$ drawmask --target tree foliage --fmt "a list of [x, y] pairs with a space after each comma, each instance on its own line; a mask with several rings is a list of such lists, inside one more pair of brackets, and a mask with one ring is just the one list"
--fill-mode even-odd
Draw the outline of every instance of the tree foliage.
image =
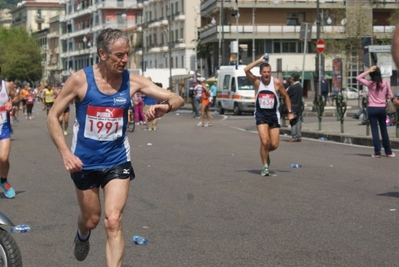
[[1, 76], [11, 79], [23, 81], [27, 80], [27, 81], [33, 82], [41, 79], [42, 73], [42, 68], [41, 64], [42, 60], [40, 53], [40, 48], [35, 39], [29, 35], [29, 34], [24, 28], [8, 28], [0, 27], [0, 52], [1, 50], [0, 56]]
[[20, 0], [0, 0], [0, 9], [12, 8], [16, 7], [18, 2], [20, 2]]

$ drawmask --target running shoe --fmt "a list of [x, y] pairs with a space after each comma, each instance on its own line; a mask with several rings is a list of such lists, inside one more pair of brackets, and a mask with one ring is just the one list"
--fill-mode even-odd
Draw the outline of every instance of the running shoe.
[[370, 156], [373, 158], [381, 158], [381, 155], [373, 154]]
[[392, 152], [391, 154], [387, 155], [386, 156], [386, 157], [391, 158], [397, 157], [396, 156], [396, 154]]
[[200, 123], [197, 124], [198, 127], [204, 127], [204, 124], [200, 122]]
[[85, 241], [81, 241], [78, 236], [78, 234], [77, 232], [74, 241], [74, 254], [75, 258], [79, 261], [84, 261], [87, 256], [89, 252], [90, 248], [89, 238], [90, 238], [91, 231], [89, 231], [89, 235], [87, 239]]
[[269, 176], [269, 168], [267, 167], [263, 167], [262, 172], [261, 170], [261, 175], [264, 176]]
[[0, 183], [1, 188], [3, 189], [4, 193], [7, 198], [11, 198], [15, 197], [15, 192], [14, 190], [8, 182], [3, 182], [5, 183]]

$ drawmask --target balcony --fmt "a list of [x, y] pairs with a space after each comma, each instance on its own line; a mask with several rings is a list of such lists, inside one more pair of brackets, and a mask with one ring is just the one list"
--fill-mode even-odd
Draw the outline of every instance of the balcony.
[[[262, 25], [250, 26], [238, 25], [238, 27], [234, 25], [226, 26], [215, 26], [203, 28], [200, 29], [200, 38], [205, 42], [212, 42], [218, 40], [218, 36], [223, 30], [225, 39], [235, 39], [237, 35], [237, 30], [240, 39], [251, 39], [255, 36], [256, 39], [295, 39], [299, 38], [301, 26], [271, 25]], [[344, 26], [321, 26], [321, 37], [341, 39], [346, 38]], [[392, 34], [395, 26], [373, 26], [373, 33], [382, 36]], [[312, 29], [312, 35], [314, 39], [318, 29], [314, 26]]]

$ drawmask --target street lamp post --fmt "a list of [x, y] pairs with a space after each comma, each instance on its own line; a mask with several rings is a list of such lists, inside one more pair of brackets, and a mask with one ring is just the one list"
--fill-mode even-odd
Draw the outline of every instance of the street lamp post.
[[239, 62], [239, 35], [238, 24], [240, 13], [239, 15], [238, 0], [236, 0], [236, 32], [237, 30], [236, 35], [237, 49], [236, 64], [236, 68], [238, 68]]
[[197, 54], [198, 38], [198, 33], [197, 22], [199, 11], [199, 6], [198, 4], [195, 8], [194, 6], [195, 12], [196, 14], [194, 19], [195, 33], [195, 58], [194, 67], [195, 71], [194, 76], [194, 81], [198, 80], [197, 79], [198, 73], [198, 58]]
[[[319, 67], [320, 57], [320, 53], [317, 53], [316, 56], [316, 64], [315, 69], [316, 75], [314, 76], [318, 79], [315, 79], [315, 100], [317, 99], [321, 82], [321, 78], [319, 74]], [[320, 38], [320, 4], [319, 0], [317, 0], [316, 13], [317, 13], [316, 24], [316, 39], [319, 40]]]
[[167, 6], [166, 6], [168, 22], [168, 42], [169, 64], [169, 90], [173, 92], [172, 87], [172, 54], [171, 47], [172, 49], [171, 31], [171, 15], [170, 0]]

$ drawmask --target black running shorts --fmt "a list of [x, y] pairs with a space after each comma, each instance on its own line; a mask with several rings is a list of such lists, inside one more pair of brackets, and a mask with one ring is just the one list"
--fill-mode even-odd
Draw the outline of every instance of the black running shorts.
[[75, 186], [80, 190], [85, 190], [93, 188], [97, 188], [101, 187], [102, 188], [110, 181], [114, 179], [128, 179], [133, 180], [135, 177], [135, 175], [131, 162], [125, 162], [127, 163], [111, 168], [106, 168], [90, 170], [83, 170], [79, 172], [71, 173], [71, 177], [74, 182]]

